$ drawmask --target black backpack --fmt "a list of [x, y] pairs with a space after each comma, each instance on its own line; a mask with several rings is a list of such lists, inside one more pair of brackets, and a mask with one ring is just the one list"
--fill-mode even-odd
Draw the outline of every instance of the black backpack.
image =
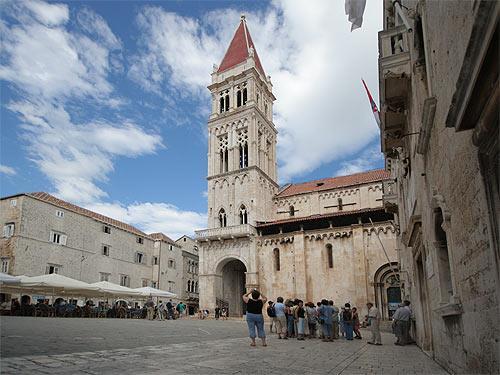
[[352, 319], [352, 314], [351, 310], [345, 310], [343, 313], [343, 320], [346, 321], [351, 321]]
[[276, 312], [274, 306], [269, 306], [267, 309], [267, 313], [269, 317], [276, 317]]

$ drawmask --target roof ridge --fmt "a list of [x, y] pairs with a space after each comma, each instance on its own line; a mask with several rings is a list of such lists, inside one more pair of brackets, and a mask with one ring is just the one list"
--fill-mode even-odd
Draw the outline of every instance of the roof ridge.
[[123, 230], [146, 237], [151, 238], [149, 235], [132, 225], [124, 222], [99, 213], [66, 201], [56, 197], [46, 192], [32, 192], [23, 194], [30, 197], [56, 206], [94, 219], [103, 223], [108, 224]]

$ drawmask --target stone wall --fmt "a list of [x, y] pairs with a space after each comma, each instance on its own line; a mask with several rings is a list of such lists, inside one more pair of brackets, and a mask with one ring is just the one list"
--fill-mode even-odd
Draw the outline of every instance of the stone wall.
[[[497, 373], [500, 367], [500, 330], [497, 322], [500, 314], [499, 281], [497, 260], [490, 233], [499, 229], [491, 226], [483, 176], [481, 172], [478, 148], [473, 143], [473, 130], [458, 131], [445, 126], [455, 92], [460, 83], [458, 79], [478, 12], [484, 2], [451, 1], [445, 2], [403, 1], [409, 10], [408, 15], [413, 23], [415, 12], [422, 17], [424, 34], [424, 51], [418, 49], [418, 44], [413, 38], [418, 37], [418, 32], [408, 33], [412, 68], [411, 84], [409, 90], [408, 112], [406, 133], [421, 132], [425, 98], [436, 97], [435, 114], [428, 132], [428, 144], [423, 151], [417, 147], [424, 134], [407, 137], [404, 143], [391, 164], [393, 177], [398, 181], [401, 264], [404, 271], [406, 296], [411, 299], [415, 314], [415, 335], [420, 346], [431, 353], [438, 362], [454, 373]], [[425, 52], [425, 65], [416, 58]], [[449, 259], [443, 258], [443, 246], [447, 249]], [[440, 211], [443, 216], [443, 223], [437, 222]]]

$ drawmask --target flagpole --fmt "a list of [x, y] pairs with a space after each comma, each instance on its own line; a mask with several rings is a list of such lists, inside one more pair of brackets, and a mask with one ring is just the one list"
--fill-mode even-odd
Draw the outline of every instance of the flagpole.
[[369, 220], [371, 224], [374, 229], [377, 236], [377, 238], [381, 246], [388, 261], [389, 266], [396, 279], [399, 279], [399, 277], [391, 262], [389, 258], [386, 250], [380, 238], [379, 234], [376, 229], [372, 220], [370, 216], [369, 219]]

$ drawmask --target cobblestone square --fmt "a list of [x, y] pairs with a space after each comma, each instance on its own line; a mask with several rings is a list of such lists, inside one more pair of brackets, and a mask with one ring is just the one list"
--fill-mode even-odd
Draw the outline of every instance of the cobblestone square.
[[[39, 373], [44, 374], [139, 374], [281, 374], [285, 371], [289, 374], [447, 374], [444, 370], [415, 346], [394, 347], [392, 334], [382, 333], [383, 346], [369, 346], [366, 339], [350, 341], [338, 340], [332, 343], [324, 343], [317, 339], [304, 341], [290, 340], [278, 340], [274, 334], [269, 336], [268, 347], [250, 348], [244, 321], [234, 320], [225, 321], [203, 320], [150, 321], [126, 319], [74, 319], [1, 317], [1, 374]], [[364, 335], [368, 338], [369, 332], [365, 331]]]

